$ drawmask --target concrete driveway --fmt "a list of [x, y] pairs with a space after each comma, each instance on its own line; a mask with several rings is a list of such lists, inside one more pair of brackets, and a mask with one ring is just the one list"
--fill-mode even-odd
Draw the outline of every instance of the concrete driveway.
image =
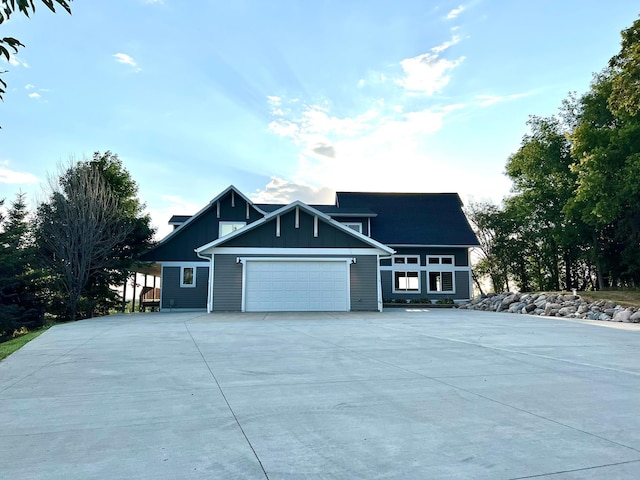
[[56, 326], [0, 364], [0, 479], [432, 479], [636, 479], [640, 477], [640, 327], [629, 324], [626, 330], [556, 319], [455, 310], [391, 310], [381, 314], [157, 314], [121, 315]]

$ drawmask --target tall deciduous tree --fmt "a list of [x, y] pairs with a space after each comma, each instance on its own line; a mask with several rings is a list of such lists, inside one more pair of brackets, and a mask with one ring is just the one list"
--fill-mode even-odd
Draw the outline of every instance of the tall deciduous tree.
[[609, 66], [615, 74], [612, 83], [612, 90], [608, 101], [612, 111], [617, 114], [626, 113], [630, 115], [636, 115], [640, 114], [640, 19], [638, 19], [628, 28], [621, 32], [622, 39], [620, 52], [610, 60]]
[[95, 152], [93, 156], [87, 163], [90, 167], [99, 171], [107, 184], [118, 200], [122, 222], [127, 226], [127, 236], [111, 250], [109, 260], [109, 268], [101, 271], [99, 275], [91, 275], [86, 288], [87, 306], [86, 316], [92, 316], [96, 313], [107, 313], [109, 309], [114, 307], [120, 302], [112, 285], [123, 285], [139, 255], [150, 248], [154, 232], [150, 225], [152, 220], [149, 215], [145, 213], [145, 204], [138, 199], [138, 186], [124, 166], [117, 154], [107, 151], [103, 153]]
[[589, 92], [581, 98], [578, 124], [571, 137], [573, 144], [573, 154], [577, 161], [572, 167], [577, 176], [577, 186], [574, 197], [569, 201], [568, 208], [593, 229], [593, 250], [598, 269], [599, 288], [640, 283], [640, 181], [640, 114], [632, 115], [625, 112], [615, 113], [610, 106], [614, 84], [620, 73], [607, 69], [595, 77]]
[[523, 241], [530, 256], [527, 260], [529, 276], [533, 287], [537, 290], [571, 288], [575, 286], [572, 273], [579, 256], [579, 244], [583, 231], [580, 224], [566, 214], [565, 208], [575, 189], [577, 176], [571, 169], [574, 160], [571, 154], [571, 146], [560, 119], [556, 117], [541, 118], [533, 116], [528, 123], [531, 133], [524, 137], [521, 148], [508, 159], [505, 172], [513, 180], [512, 196], [506, 200], [506, 210], [518, 226], [515, 234]]
[[48, 200], [39, 207], [37, 215], [37, 238], [45, 267], [51, 272], [66, 300], [70, 319], [76, 321], [79, 301], [91, 279], [99, 278], [112, 267], [112, 250], [128, 236], [132, 228], [131, 224], [123, 217], [121, 203], [98, 168], [82, 162], [70, 167], [56, 179], [49, 182], [51, 191]]
[[475, 276], [476, 285], [482, 293], [480, 278], [488, 278], [494, 292], [502, 292], [509, 288], [508, 274], [509, 276], [508, 260], [505, 256], [499, 255], [500, 245], [506, 233], [504, 229], [503, 213], [499, 206], [487, 201], [483, 202], [470, 202], [465, 209], [465, 213], [478, 239], [480, 246], [476, 251], [478, 258], [474, 265], [473, 272]]

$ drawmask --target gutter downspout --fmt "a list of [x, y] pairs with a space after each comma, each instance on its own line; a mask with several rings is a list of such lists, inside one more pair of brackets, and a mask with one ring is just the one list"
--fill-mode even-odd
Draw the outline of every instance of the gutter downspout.
[[213, 304], [212, 306], [213, 298], [213, 253], [208, 257], [202, 255], [196, 251], [195, 252], [198, 257], [209, 261], [209, 283], [207, 291], [207, 313], [211, 313], [213, 309]]
[[383, 302], [382, 293], [381, 278], [380, 261], [384, 259], [392, 259], [393, 257], [392, 255], [386, 256], [382, 256], [378, 255], [377, 266], [377, 277], [378, 299], [378, 308], [379, 312], [383, 312]]

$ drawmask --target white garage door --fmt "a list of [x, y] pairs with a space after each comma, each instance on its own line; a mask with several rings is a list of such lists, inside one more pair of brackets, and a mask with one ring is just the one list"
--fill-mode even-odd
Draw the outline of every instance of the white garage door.
[[348, 266], [346, 261], [246, 261], [245, 311], [348, 311]]

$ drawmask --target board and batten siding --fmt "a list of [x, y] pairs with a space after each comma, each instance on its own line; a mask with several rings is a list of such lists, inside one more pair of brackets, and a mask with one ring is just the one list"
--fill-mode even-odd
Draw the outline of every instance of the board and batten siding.
[[237, 255], [229, 255], [219, 254], [214, 256], [214, 270], [213, 311], [242, 311], [242, 265], [236, 262]]
[[350, 277], [350, 293], [351, 311], [378, 311], [378, 291], [377, 287], [378, 261], [376, 256], [370, 255], [365, 256], [357, 256], [355, 264], [350, 265], [351, 270]]
[[162, 270], [162, 300], [161, 309], [165, 310], [174, 309], [206, 309], [207, 305], [208, 280], [209, 268], [206, 266], [198, 266], [196, 269], [196, 287], [180, 287], [180, 266], [164, 266]]

